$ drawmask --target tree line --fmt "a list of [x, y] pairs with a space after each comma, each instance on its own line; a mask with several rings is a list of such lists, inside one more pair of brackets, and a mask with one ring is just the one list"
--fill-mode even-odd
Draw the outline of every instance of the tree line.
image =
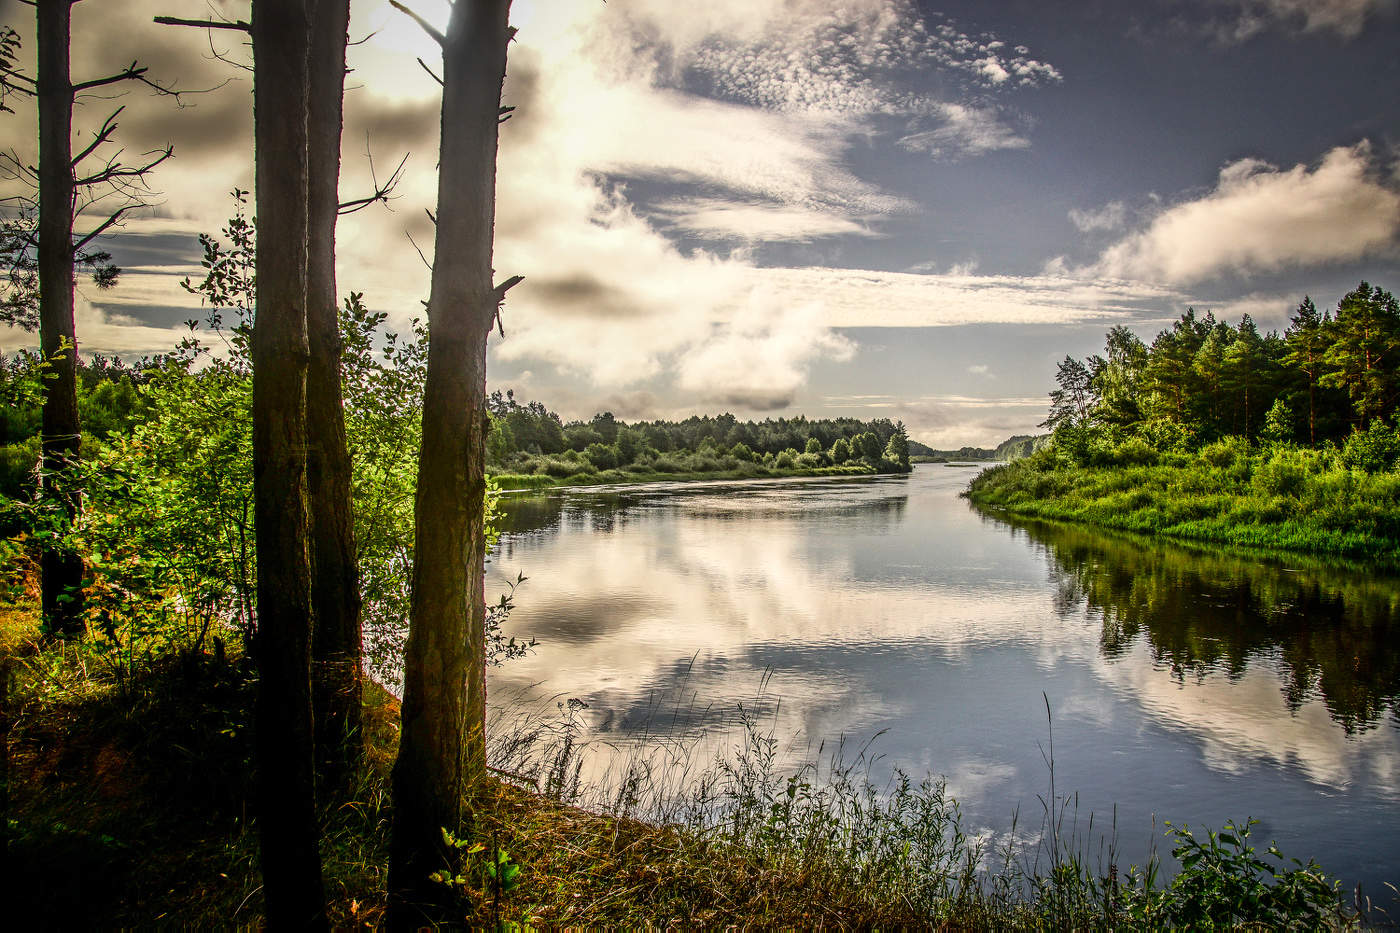
[[1320, 311], [1308, 296], [1301, 301], [1284, 333], [1261, 333], [1247, 313], [1236, 326], [1190, 308], [1148, 345], [1122, 325], [1109, 331], [1104, 352], [1082, 361], [1068, 356], [1058, 365], [1050, 412], [1043, 425], [1067, 441], [1075, 431], [1102, 430], [1142, 439], [1158, 450], [1193, 449], [1228, 436], [1316, 445], [1343, 442], [1355, 431], [1385, 431], [1393, 426], [1400, 399], [1400, 307], [1392, 294], [1363, 281], [1340, 299], [1334, 310]]
[[[487, 461], [503, 470], [544, 473], [571, 470], [582, 461], [601, 471], [637, 464], [660, 466], [655, 472], [679, 472], [699, 455], [709, 470], [719, 469], [715, 457], [785, 469], [862, 463], [886, 471], [909, 471], [910, 442], [903, 423], [881, 418], [866, 422], [851, 418], [809, 419], [804, 416], [740, 422], [733, 414], [693, 415], [682, 421], [651, 420], [626, 423], [605, 410], [588, 420], [565, 421], [538, 400], [520, 404], [512, 390], [496, 390], [486, 400], [490, 420]], [[561, 460], [550, 455], [577, 455]]]

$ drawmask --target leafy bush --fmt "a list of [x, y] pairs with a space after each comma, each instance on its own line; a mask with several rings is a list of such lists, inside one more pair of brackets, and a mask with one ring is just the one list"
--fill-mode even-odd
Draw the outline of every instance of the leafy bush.
[[1231, 436], [1209, 444], [1201, 449], [1200, 456], [1204, 461], [1213, 466], [1223, 468], [1228, 468], [1234, 465], [1240, 460], [1248, 457], [1249, 451], [1248, 442], [1243, 438]]
[[1219, 832], [1208, 831], [1200, 839], [1186, 826], [1168, 828], [1175, 841], [1172, 854], [1183, 866], [1170, 885], [1159, 891], [1129, 891], [1129, 914], [1135, 921], [1146, 924], [1195, 929], [1232, 928], [1257, 925], [1280, 929], [1329, 929], [1342, 917], [1338, 882], [1329, 880], [1316, 863], [1285, 858], [1273, 843], [1266, 851], [1279, 865], [1275, 866], [1259, 857], [1247, 840], [1257, 820], [1249, 819], [1242, 826], [1228, 820]]
[[617, 451], [615, 447], [600, 443], [593, 443], [588, 445], [585, 455], [590, 463], [599, 470], [606, 470], [615, 468], [618, 464]]
[[1158, 458], [1158, 451], [1145, 440], [1139, 437], [1131, 437], [1120, 444], [1113, 450], [1112, 457], [1113, 462], [1120, 465], [1133, 466], [1149, 465], [1156, 462]]
[[1365, 431], [1356, 431], [1347, 438], [1341, 453], [1343, 461], [1349, 467], [1372, 473], [1382, 472], [1392, 469], [1400, 457], [1400, 438], [1395, 429], [1377, 420]]

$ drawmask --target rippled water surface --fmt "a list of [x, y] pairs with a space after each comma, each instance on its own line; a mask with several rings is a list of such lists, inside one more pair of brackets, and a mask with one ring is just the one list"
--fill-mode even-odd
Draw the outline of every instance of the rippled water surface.
[[1121, 861], [1141, 862], [1165, 820], [1214, 826], [1255, 815], [1261, 846], [1276, 838], [1286, 854], [1317, 858], [1332, 873], [1375, 892], [1400, 879], [1400, 584], [1394, 574], [1293, 559], [1269, 561], [1057, 526], [1011, 523], [979, 513], [957, 496], [973, 471], [926, 464], [909, 477], [679, 485], [561, 492], [507, 500], [502, 541], [488, 569], [488, 599], [523, 572], [510, 631], [540, 639], [534, 655], [490, 672], [490, 690], [502, 704], [529, 698], [541, 709], [574, 696], [589, 704], [579, 714], [592, 739], [590, 774], [645, 735], [689, 736], [699, 757], [737, 742], [736, 712], [740, 706], [777, 737], [784, 761], [795, 764], [843, 739], [855, 751], [873, 739], [877, 778], [893, 767], [945, 776], [972, 828], [1006, 832], [1019, 808], [1021, 829], [1037, 829], [1048, 787], [1046, 697], [1052, 711], [1056, 791], [1077, 793], [1081, 829], [1092, 811], [1096, 833], [1115, 817]]

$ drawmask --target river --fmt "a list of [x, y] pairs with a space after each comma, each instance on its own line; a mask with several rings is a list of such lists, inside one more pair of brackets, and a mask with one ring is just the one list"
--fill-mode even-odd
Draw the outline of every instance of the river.
[[1015, 821], [1022, 840], [1036, 835], [1049, 794], [1051, 738], [1056, 797], [1068, 803], [1083, 839], [1115, 826], [1120, 868], [1168, 848], [1161, 822], [1213, 827], [1254, 816], [1260, 851], [1275, 838], [1286, 855], [1317, 859], [1329, 873], [1394, 907], [1383, 883], [1400, 881], [1400, 577], [1370, 569], [1180, 547], [1083, 529], [1011, 522], [980, 513], [958, 496], [975, 470], [922, 464], [911, 476], [660, 485], [554, 491], [504, 500], [501, 540], [487, 568], [488, 602], [523, 573], [508, 631], [540, 640], [532, 655], [490, 670], [492, 705], [563, 720], [571, 697], [586, 749], [584, 780], [603, 781], [615, 761], [644, 743], [684, 743], [692, 767], [742, 741], [741, 714], [776, 739], [779, 763], [790, 767], [844, 744], [847, 761], [867, 749], [872, 780], [883, 781], [893, 768], [945, 777], [969, 828], [1003, 839]]

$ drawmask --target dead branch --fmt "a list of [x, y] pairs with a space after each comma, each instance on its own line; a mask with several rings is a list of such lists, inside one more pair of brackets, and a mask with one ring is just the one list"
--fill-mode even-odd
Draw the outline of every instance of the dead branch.
[[83, 236], [74, 244], [73, 249], [75, 254], [81, 251], [87, 244], [120, 221], [127, 211], [138, 205], [126, 205], [114, 212], [94, 230]]
[[390, 5], [395, 9], [411, 18], [432, 38], [437, 42], [439, 46], [444, 46], [446, 42], [445, 36], [419, 15], [396, 0], [390, 0]]
[[370, 150], [368, 134], [366, 134], [366, 154], [369, 161], [373, 188], [373, 195], [339, 203], [338, 208], [338, 215], [351, 214], [377, 202], [382, 202], [387, 205], [393, 191], [401, 179], [408, 155], [405, 154], [387, 181], [382, 186], [378, 183], [372, 154]]
[[233, 21], [194, 20], [162, 15], [154, 17], [155, 24], [185, 26], [214, 29], [236, 30], [246, 32], [250, 31], [250, 24], [241, 20]]
[[70, 161], [70, 166], [75, 168], [101, 145], [109, 140], [117, 127], [116, 118], [126, 107], [122, 106], [107, 117], [102, 126], [95, 134], [92, 142]]

